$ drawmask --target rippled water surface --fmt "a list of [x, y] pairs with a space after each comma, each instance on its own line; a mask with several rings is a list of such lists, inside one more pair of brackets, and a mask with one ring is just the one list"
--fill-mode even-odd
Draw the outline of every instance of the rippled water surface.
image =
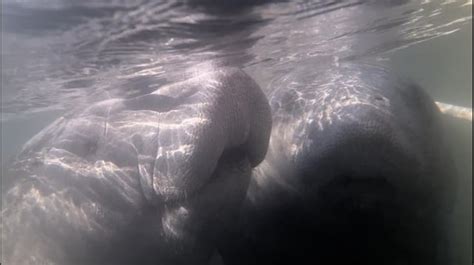
[[[472, 2], [451, 0], [437, 1], [424, 0], [412, 1], [395, 0], [365, 1], [280, 1], [255, 5], [234, 5], [230, 0], [223, 6], [217, 1], [157, 1], [135, 0], [87, 1], [61, 0], [5, 0], [2, 4], [2, 158], [2, 165], [16, 152], [25, 141], [54, 119], [67, 111], [84, 108], [94, 102], [115, 97], [130, 97], [156, 90], [159, 86], [186, 78], [186, 68], [213, 59], [217, 64], [239, 66], [256, 79], [263, 89], [297, 80], [304, 82], [306, 76], [330, 65], [348, 61], [364, 61], [391, 66], [399, 74], [415, 80], [429, 92], [435, 100], [470, 108], [472, 103], [472, 60]], [[472, 235], [471, 190], [472, 177], [471, 123], [446, 116], [446, 125], [460, 177], [458, 205], [453, 223], [453, 237], [458, 247], [457, 255], [460, 264], [470, 264]]]

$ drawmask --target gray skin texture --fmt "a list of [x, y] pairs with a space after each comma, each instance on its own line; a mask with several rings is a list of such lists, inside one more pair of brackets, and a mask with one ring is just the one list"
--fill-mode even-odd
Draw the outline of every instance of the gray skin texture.
[[[211, 67], [203, 76], [163, 88], [151, 94], [128, 100], [117, 99], [97, 104], [88, 109], [60, 119], [29, 142], [4, 181], [3, 204], [4, 264], [205, 264], [217, 245], [225, 264], [449, 264], [449, 246], [446, 242], [445, 219], [449, 214], [454, 177], [439, 125], [439, 112], [433, 102], [418, 86], [395, 77], [385, 69], [361, 64], [332, 65], [323, 62], [290, 74], [264, 88], [271, 105], [273, 122], [270, 144], [264, 161], [255, 169], [250, 169], [264, 158], [270, 125], [268, 107], [258, 88], [245, 74], [231, 68]], [[218, 3], [227, 11], [265, 1], [226, 1], [198, 0], [195, 5], [215, 8]], [[371, 1], [376, 5], [402, 1]], [[246, 93], [230, 93], [255, 87]], [[240, 116], [240, 110], [252, 110]]]
[[376, 66], [346, 63], [326, 67], [325, 69], [308, 69], [286, 76], [270, 85], [269, 101], [272, 108], [273, 124], [268, 153], [265, 159], [254, 171], [238, 226], [221, 241], [220, 249], [225, 264], [450, 264], [450, 248], [446, 229], [453, 199], [454, 172], [448, 150], [444, 144], [439, 111], [432, 100], [421, 88], [410, 82], [395, 77], [387, 70]]
[[246, 74], [238, 69], [205, 67], [191, 70], [191, 77], [185, 81], [163, 87], [149, 94], [130, 99], [113, 99], [97, 103], [82, 111], [61, 117], [26, 143], [20, 155], [4, 180], [2, 222], [5, 264], [206, 264], [215, 250], [215, 240], [235, 218], [248, 186], [251, 170], [265, 158], [271, 127], [271, 113], [267, 100], [257, 84]]
[[194, 74], [186, 81], [163, 87], [147, 95], [131, 99], [114, 99], [96, 104], [85, 110], [60, 118], [26, 144], [4, 186], [3, 231], [5, 264], [207, 264], [216, 247], [225, 264], [382, 264], [450, 264], [445, 218], [449, 215], [454, 179], [448, 153], [443, 143], [439, 112], [431, 99], [417, 85], [395, 77], [386, 69], [369, 65], [343, 63], [296, 71], [271, 84], [265, 89], [269, 103], [256, 83], [243, 72], [232, 68], [199, 66]]

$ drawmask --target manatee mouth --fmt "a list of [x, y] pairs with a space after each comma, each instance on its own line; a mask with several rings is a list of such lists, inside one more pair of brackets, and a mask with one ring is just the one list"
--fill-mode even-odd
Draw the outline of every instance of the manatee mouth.
[[200, 188], [195, 190], [185, 198], [181, 198], [171, 201], [165, 202], [165, 212], [162, 219], [163, 229], [164, 233], [170, 238], [186, 238], [201, 237], [212, 242], [221, 229], [225, 229], [226, 225], [232, 223], [236, 217], [243, 201], [250, 181], [251, 165], [246, 155], [245, 151], [240, 148], [236, 148], [225, 151], [219, 160], [218, 164], [211, 177]]
[[399, 259], [412, 260], [419, 255], [415, 246], [419, 246], [423, 237], [431, 239], [434, 233], [430, 232], [429, 220], [422, 216], [423, 208], [426, 202], [424, 189], [419, 180], [420, 171], [417, 165], [416, 154], [409, 149], [400, 148], [401, 140], [390, 138], [390, 134], [380, 133], [365, 134], [354, 131], [359, 134], [353, 136], [344, 134], [342, 138], [336, 139], [338, 144], [329, 146], [325, 153], [319, 153], [318, 160], [312, 160], [316, 166], [305, 170], [304, 179], [307, 187], [305, 192], [310, 198], [313, 216], [318, 221], [307, 225], [319, 239], [314, 243], [321, 254], [319, 260], [323, 263], [331, 261], [332, 264], [391, 264]]
[[361, 177], [347, 176], [343, 175], [335, 177], [332, 181], [320, 188], [320, 198], [326, 202], [326, 207], [334, 209], [336, 211], [344, 212], [353, 217], [359, 214], [370, 215], [383, 215], [383, 212], [388, 211], [396, 206], [397, 197], [396, 188], [387, 182], [386, 178], [379, 176], [369, 177], [371, 176]]
[[337, 223], [346, 222], [347, 227], [362, 225], [372, 225], [374, 231], [378, 229], [383, 230], [385, 225], [397, 223], [398, 219], [412, 211], [419, 201], [416, 196], [422, 188], [416, 183], [419, 173], [417, 165], [416, 154], [409, 149], [400, 147], [401, 140], [393, 139], [390, 134], [380, 133], [366, 133], [362, 131], [353, 130], [354, 136], [346, 135], [328, 144], [327, 152], [318, 153], [311, 161], [315, 161], [312, 167], [305, 167], [303, 179], [311, 198], [312, 202], [316, 203], [318, 208], [327, 213], [328, 218], [335, 217], [331, 222]]
[[[241, 147], [226, 150], [224, 151], [218, 161], [215, 169], [209, 178], [196, 189], [190, 190], [185, 194], [178, 196], [172, 200], [166, 201], [167, 205], [180, 205], [184, 202], [190, 202], [198, 200], [202, 200], [201, 197], [219, 197], [219, 194], [210, 194], [210, 190], [214, 190], [214, 192], [223, 193], [230, 191], [236, 187], [227, 187], [226, 183], [246, 182], [248, 185], [249, 174], [251, 166], [245, 149]], [[242, 181], [236, 181], [235, 178], [242, 178]]]
[[[316, 200], [319, 220], [315, 226], [315, 235], [320, 236], [315, 244], [322, 255], [318, 258], [324, 263], [330, 261], [334, 264], [400, 264], [396, 262], [419, 260], [420, 264], [424, 264], [423, 259], [426, 249], [431, 248], [434, 241], [435, 232], [432, 227], [432, 220], [422, 214], [423, 210], [410, 192], [388, 182], [385, 176], [366, 176], [343, 175], [334, 177], [332, 181], [321, 187]], [[343, 257], [339, 253], [344, 253]]]
[[243, 169], [251, 165], [247, 156], [245, 148], [240, 147], [229, 149], [224, 151], [218, 161], [216, 168], [212, 174], [212, 175], [208, 180], [204, 187], [215, 181], [222, 178], [229, 177], [229, 176], [222, 173], [222, 168], [228, 167], [229, 170], [236, 170]]

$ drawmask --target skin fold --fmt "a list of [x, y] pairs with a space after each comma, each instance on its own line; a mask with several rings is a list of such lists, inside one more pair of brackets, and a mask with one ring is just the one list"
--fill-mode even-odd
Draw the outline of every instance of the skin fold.
[[6, 264], [205, 264], [215, 249], [214, 242], [221, 229], [225, 229], [225, 222], [232, 219], [244, 198], [252, 168], [262, 161], [266, 153], [271, 125], [271, 115], [267, 100], [256, 83], [241, 70], [224, 68], [210, 71], [196, 70], [194, 76], [184, 82], [161, 88], [147, 95], [129, 99], [114, 99], [97, 103], [80, 113], [73, 113], [59, 119], [30, 140], [24, 147], [6, 181], [2, 214], [3, 228], [4, 256]]
[[[26, 143], [4, 183], [3, 226], [4, 257], [7, 264], [205, 264], [217, 250], [225, 264], [286, 264], [310, 259], [316, 264], [446, 264], [450, 258], [445, 219], [449, 215], [454, 180], [449, 156], [444, 148], [439, 111], [432, 100], [417, 85], [395, 77], [384, 68], [359, 64], [341, 64], [313, 74], [306, 72], [294, 73], [265, 96], [256, 83], [241, 70], [222, 67], [195, 71], [194, 76], [182, 82], [163, 87], [149, 94], [131, 99], [114, 99], [97, 103], [80, 113], [73, 113], [60, 118]], [[306, 80], [296, 79], [303, 74]]]

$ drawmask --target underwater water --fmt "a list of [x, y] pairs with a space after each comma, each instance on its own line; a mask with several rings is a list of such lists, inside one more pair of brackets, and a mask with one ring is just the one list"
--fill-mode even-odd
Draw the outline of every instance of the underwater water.
[[[63, 0], [4, 0], [2, 4], [2, 101], [1, 105], [2, 169], [26, 141], [55, 119], [67, 112], [82, 109], [95, 102], [114, 97], [127, 98], [150, 92], [161, 86], [181, 80], [186, 68], [213, 59], [217, 64], [239, 66], [252, 76], [263, 89], [280, 84], [290, 76], [303, 82], [305, 74], [321, 69], [324, 65], [350, 61], [370, 62], [389, 66], [396, 72], [419, 83], [436, 101], [471, 108], [472, 104], [472, 2], [451, 0], [381, 1], [280, 1], [235, 5], [233, 0], [224, 5], [210, 1], [155, 1], [139, 0], [85, 1]], [[472, 122], [445, 115], [445, 126], [453, 157], [459, 178], [455, 211], [452, 222], [452, 239], [456, 248], [456, 259], [459, 264], [470, 264], [472, 255]]]

